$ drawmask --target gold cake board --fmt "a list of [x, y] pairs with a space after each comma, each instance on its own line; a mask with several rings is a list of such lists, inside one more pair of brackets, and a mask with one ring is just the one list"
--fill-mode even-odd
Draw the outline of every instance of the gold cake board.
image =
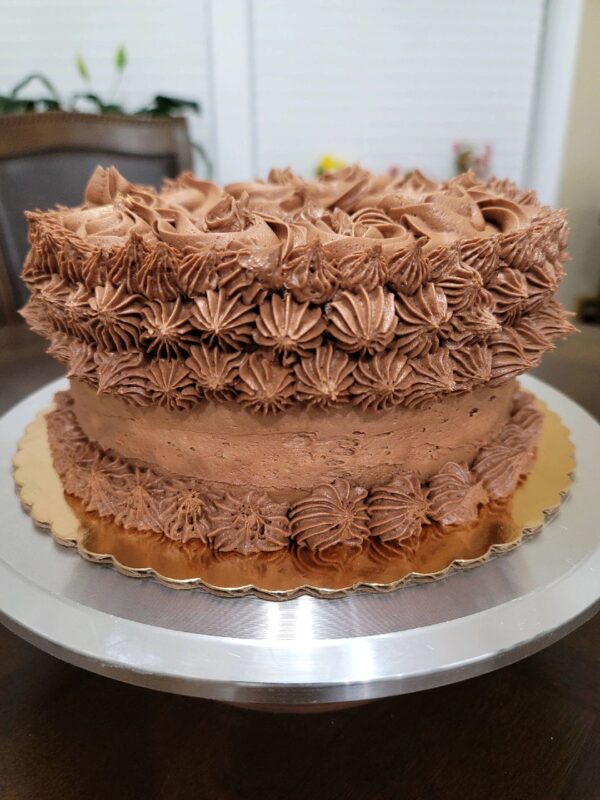
[[271, 600], [286, 600], [305, 594], [323, 598], [339, 598], [358, 592], [389, 592], [411, 584], [442, 579], [456, 571], [474, 568], [517, 547], [528, 537], [540, 532], [545, 522], [556, 514], [569, 489], [574, 468], [574, 449], [567, 430], [557, 415], [538, 399], [535, 404], [544, 414], [544, 424], [534, 469], [506, 503], [490, 505], [483, 509], [476, 524], [444, 531], [434, 526], [426, 527], [420, 541], [398, 548], [370, 542], [359, 552], [336, 551], [320, 556], [304, 551], [294, 553], [285, 551], [248, 557], [233, 554], [219, 555], [197, 541], [175, 543], [157, 534], [126, 530], [82, 509], [80, 501], [64, 495], [59, 477], [53, 466], [47, 437], [45, 417], [50, 407], [40, 412], [21, 438], [14, 460], [14, 475], [22, 504], [37, 524], [48, 530], [59, 544], [75, 548], [82, 557], [94, 563], [108, 565], [129, 577], [152, 578], [169, 587], [180, 589], [201, 589], [219, 596], [236, 597], [252, 595]]

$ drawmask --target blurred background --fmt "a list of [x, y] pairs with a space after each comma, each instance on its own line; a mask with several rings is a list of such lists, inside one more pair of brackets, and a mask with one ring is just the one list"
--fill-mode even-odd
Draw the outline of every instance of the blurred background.
[[[77, 0], [2, 0], [3, 25], [0, 34], [0, 117], [6, 127], [7, 117], [59, 108], [101, 113], [118, 127], [115, 112], [146, 112], [136, 117], [186, 114], [195, 172], [224, 182], [266, 175], [271, 166], [288, 166], [308, 176], [318, 168], [357, 161], [376, 171], [419, 169], [444, 179], [468, 165], [536, 188], [546, 203], [570, 207], [572, 262], [562, 289], [562, 300], [573, 309], [597, 295], [600, 266], [600, 163], [596, 151], [600, 117], [599, 72], [600, 4], [595, 0], [420, 0], [372, 0], [367, 4], [353, 0], [304, 0], [300, 3], [263, 0], [107, 0], [82, 3]], [[107, 123], [81, 143], [81, 132], [69, 133], [68, 125], [48, 136], [39, 121], [15, 132], [0, 127], [0, 216], [0, 245], [6, 262], [20, 260], [26, 243], [19, 202], [35, 206], [78, 201], [90, 163], [116, 161], [131, 178], [158, 182], [158, 175], [190, 166], [176, 135], [153, 142], [152, 130], [127, 142], [127, 130], [115, 138]], [[58, 150], [85, 149], [90, 154], [67, 170]], [[22, 188], [34, 176], [38, 190]], [[13, 294], [22, 294], [13, 276]], [[136, 163], [144, 154], [153, 164]]]

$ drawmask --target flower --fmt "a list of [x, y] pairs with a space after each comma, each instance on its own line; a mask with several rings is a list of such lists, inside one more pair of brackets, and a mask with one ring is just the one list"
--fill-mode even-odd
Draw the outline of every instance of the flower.
[[316, 173], [318, 176], [341, 169], [347, 166], [347, 162], [331, 154], [323, 155], [317, 165]]

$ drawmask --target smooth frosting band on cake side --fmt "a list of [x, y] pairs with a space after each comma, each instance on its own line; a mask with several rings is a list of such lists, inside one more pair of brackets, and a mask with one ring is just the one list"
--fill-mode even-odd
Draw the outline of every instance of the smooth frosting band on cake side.
[[167, 473], [219, 484], [225, 489], [238, 487], [267, 489], [273, 497], [288, 501], [305, 495], [313, 486], [342, 477], [365, 486], [385, 482], [408, 466], [421, 479], [427, 479], [448, 461], [471, 462], [481, 446], [488, 442], [507, 421], [510, 415], [515, 387], [513, 381], [496, 388], [483, 387], [465, 395], [447, 398], [424, 409], [411, 410], [395, 407], [384, 413], [352, 406], [333, 409], [293, 409], [284, 414], [271, 417], [256, 416], [235, 403], [201, 405], [185, 412], [133, 407], [115, 398], [99, 396], [85, 384], [72, 381], [73, 414], [87, 438], [103, 449], [145, 466], [156, 466]]
[[434, 522], [444, 527], [474, 522], [483, 503], [508, 497], [532, 467], [543, 418], [532, 406], [533, 396], [518, 392], [513, 395], [510, 415], [497, 434], [479, 448], [470, 463], [447, 462], [425, 481], [407, 467], [397, 470], [390, 479], [367, 488], [341, 477], [314, 486], [301, 499], [280, 501], [260, 488], [236, 487], [224, 489], [223, 484], [170, 475], [156, 467], [139, 466], [118, 455], [104, 451], [86, 437], [73, 412], [73, 401], [67, 392], [57, 395], [58, 409], [48, 414], [48, 432], [53, 458], [66, 492], [82, 499], [85, 509], [110, 518], [125, 528], [160, 533], [177, 542], [197, 539], [220, 552], [254, 553], [288, 548], [291, 543], [317, 552], [339, 544], [357, 548], [370, 537], [397, 544], [419, 535], [423, 527]]

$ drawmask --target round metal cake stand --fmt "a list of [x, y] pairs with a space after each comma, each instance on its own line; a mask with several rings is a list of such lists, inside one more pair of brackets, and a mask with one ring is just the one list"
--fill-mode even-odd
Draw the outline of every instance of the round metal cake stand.
[[87, 562], [36, 527], [21, 506], [13, 485], [11, 460], [24, 428], [65, 383], [56, 381], [26, 399], [0, 420], [0, 509], [0, 617], [8, 628], [43, 650], [76, 665], [118, 680], [166, 691], [246, 704], [306, 706], [360, 701], [430, 688], [475, 676], [516, 661], [556, 641], [593, 615], [599, 606], [600, 586], [599, 510], [600, 506], [600, 426], [580, 407], [555, 390], [530, 377], [522, 382], [559, 414], [570, 430], [576, 449], [576, 475], [569, 498], [543, 532], [504, 557], [437, 582], [407, 587], [388, 594], [363, 594], [333, 601], [306, 597], [278, 604], [253, 598], [223, 599], [197, 591], [175, 591], [148, 580], [135, 580]]

